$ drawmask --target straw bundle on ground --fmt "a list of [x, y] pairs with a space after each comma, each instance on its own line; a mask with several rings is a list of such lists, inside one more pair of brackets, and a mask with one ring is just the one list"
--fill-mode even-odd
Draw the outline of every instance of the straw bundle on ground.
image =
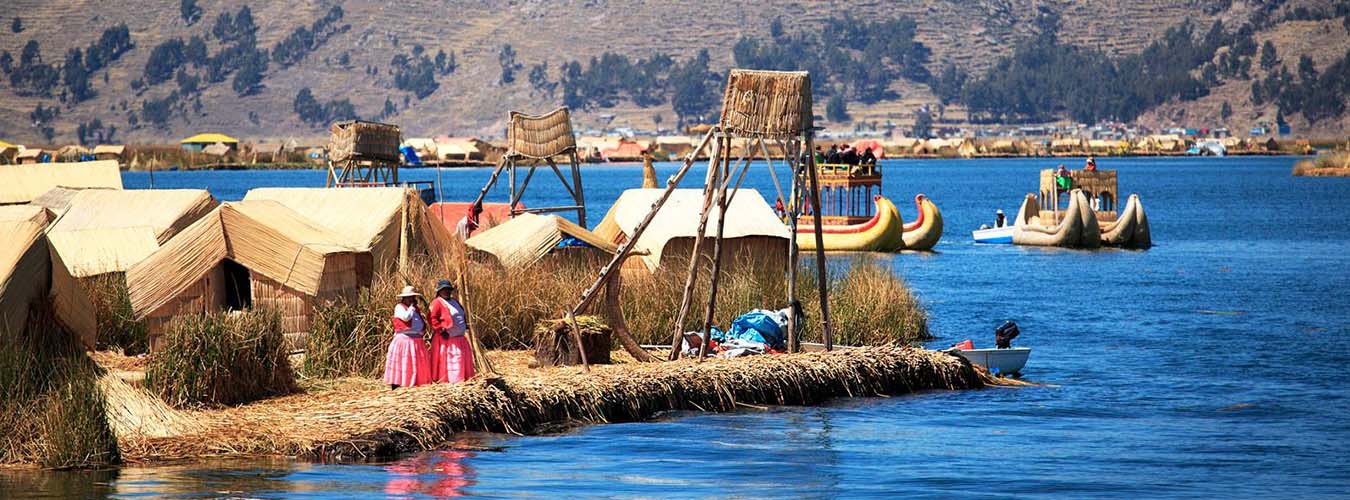
[[[453, 385], [438, 384], [391, 391], [378, 384], [359, 382], [337, 388], [218, 410], [192, 413], [202, 431], [148, 440], [127, 453], [130, 460], [158, 460], [231, 455], [290, 455], [329, 460], [372, 459], [407, 451], [434, 448], [459, 431], [533, 433], [573, 424], [636, 421], [670, 410], [731, 411], [750, 405], [808, 405], [839, 397], [862, 397], [923, 391], [979, 388], [984, 385], [976, 369], [957, 356], [910, 348], [860, 348], [825, 353], [761, 356], [724, 360], [636, 363], [598, 366], [588, 373], [574, 367], [525, 371], [507, 370], [504, 378]], [[528, 357], [529, 353], [492, 353], [504, 367], [522, 365], [523, 359], [511, 364], [509, 357]]]
[[582, 364], [582, 351], [586, 353], [586, 361], [592, 364], [609, 364], [613, 330], [597, 316], [579, 316], [575, 318], [582, 344], [579, 349], [571, 333], [571, 323], [565, 319], [545, 320], [537, 323], [534, 330], [534, 362], [531, 366], [573, 366]]

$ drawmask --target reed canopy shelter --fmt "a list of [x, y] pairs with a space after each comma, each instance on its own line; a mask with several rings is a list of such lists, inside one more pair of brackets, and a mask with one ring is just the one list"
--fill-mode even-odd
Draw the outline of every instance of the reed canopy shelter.
[[[86, 349], [92, 350], [95, 346], [97, 327], [94, 309], [89, 297], [67, 271], [58, 254], [51, 247], [44, 231], [46, 224], [31, 220], [0, 220], [0, 233], [6, 236], [0, 239], [0, 336], [15, 336], [25, 329], [34, 307], [51, 307], [52, 317], [66, 333], [74, 335]], [[17, 210], [6, 209], [0, 212], [11, 218], [22, 216]], [[39, 217], [34, 211], [29, 210], [30, 217]]]
[[[496, 183], [503, 172], [508, 173], [510, 193], [507, 204], [513, 216], [522, 213], [537, 213], [574, 212], [580, 225], [586, 226], [586, 210], [575, 137], [568, 108], [561, 107], [542, 115], [530, 115], [514, 111], [508, 114], [508, 127], [507, 150], [499, 161], [489, 179], [473, 202], [472, 206], [481, 207], [487, 194]], [[570, 205], [525, 208], [519, 203], [538, 169], [545, 166], [556, 176], [571, 201]], [[559, 165], [560, 159], [568, 164], [569, 174], [565, 175]], [[475, 218], [469, 226], [477, 227], [480, 223]]]
[[[734, 271], [738, 263], [786, 269], [789, 240], [788, 229], [756, 189], [742, 188], [730, 202], [722, 231], [723, 257], [733, 264], [727, 269]], [[701, 189], [677, 189], [668, 198], [647, 229], [631, 246], [648, 271], [655, 272], [662, 269], [677, 272], [687, 265], [700, 227], [703, 193]], [[620, 245], [628, 242], [655, 202], [664, 194], [664, 189], [627, 189], [619, 198], [595, 229], [596, 235], [613, 244]], [[699, 252], [705, 259], [712, 258], [713, 249], [703, 245]], [[715, 237], [716, 228], [704, 225], [704, 237]], [[720, 207], [713, 206], [710, 218], [720, 216]]]
[[505, 268], [522, 268], [531, 266], [542, 261], [581, 260], [598, 264], [611, 258], [616, 250], [616, 246], [588, 230], [559, 216], [523, 213], [505, 222], [480, 232], [468, 239], [466, 243], [476, 260], [486, 260]]
[[400, 187], [365, 187], [361, 188], [258, 188], [250, 190], [244, 197], [245, 201], [268, 200], [278, 202], [337, 235], [343, 244], [371, 254], [371, 262], [361, 264], [360, 273], [362, 283], [369, 283], [376, 272], [391, 269], [401, 269], [417, 256], [441, 257], [451, 251], [451, 234], [430, 212], [415, 189]]
[[[208, 191], [192, 189], [138, 190], [87, 189], [75, 191], [49, 231], [49, 239], [74, 277], [83, 278], [109, 273], [123, 272], [153, 253], [164, 243], [215, 208], [219, 203]], [[54, 190], [60, 196], [71, 190]]]
[[55, 187], [80, 188], [94, 188], [123, 189], [122, 181], [117, 161], [93, 161], [91, 162], [59, 163], [49, 163], [26, 165], [0, 165], [0, 204], [23, 204], [28, 203]]
[[295, 345], [308, 332], [315, 305], [323, 301], [354, 297], [360, 286], [357, 273], [358, 262], [369, 253], [345, 245], [343, 237], [277, 202], [268, 200], [255, 200], [222, 204], [178, 234], [148, 257], [125, 272], [131, 305], [136, 318], [146, 320], [153, 351], [169, 323], [179, 316], [203, 314], [216, 311], [266, 308], [281, 313], [283, 331]]

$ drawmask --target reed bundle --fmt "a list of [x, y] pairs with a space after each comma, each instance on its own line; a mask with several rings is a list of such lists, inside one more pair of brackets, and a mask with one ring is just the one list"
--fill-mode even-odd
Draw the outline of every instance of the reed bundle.
[[191, 412], [199, 431], [148, 439], [129, 450], [131, 460], [161, 460], [233, 455], [287, 455], [326, 460], [376, 459], [407, 451], [434, 448], [463, 430], [530, 434], [568, 425], [643, 420], [668, 410], [733, 411], [750, 405], [811, 405], [833, 398], [903, 394], [917, 391], [980, 388], [985, 384], [977, 370], [961, 358], [939, 352], [900, 347], [874, 347], [814, 353], [666, 363], [626, 363], [596, 367], [588, 373], [574, 367], [533, 370], [522, 369], [530, 353], [492, 353], [503, 369], [504, 377], [452, 385], [436, 384], [392, 391], [364, 382], [305, 394], [288, 396], [236, 407]]
[[271, 311], [260, 310], [241, 313], [218, 313], [180, 317], [169, 324], [162, 346], [152, 356], [146, 370], [146, 385], [166, 402], [177, 407], [207, 405], [232, 405], [294, 391], [295, 378], [288, 359], [279, 315]]
[[613, 330], [597, 316], [582, 315], [575, 318], [583, 346], [576, 346], [570, 331], [573, 324], [565, 319], [545, 320], [537, 323], [534, 330], [534, 341], [535, 365], [542, 366], [583, 365], [582, 350], [586, 353], [586, 361], [592, 364], [610, 364], [610, 352], [613, 342], [612, 338]]
[[148, 328], [144, 321], [136, 319], [131, 304], [124, 273], [106, 273], [81, 280], [81, 284], [89, 294], [94, 305], [97, 324], [97, 345], [99, 349], [117, 348], [128, 354], [138, 354], [146, 352], [149, 346]]

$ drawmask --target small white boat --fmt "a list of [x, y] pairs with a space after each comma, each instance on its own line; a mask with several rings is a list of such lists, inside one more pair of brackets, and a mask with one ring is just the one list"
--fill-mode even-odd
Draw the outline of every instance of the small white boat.
[[999, 375], [1019, 375], [1021, 370], [1025, 365], [1031, 352], [1031, 348], [1021, 347], [1002, 349], [977, 349], [965, 350], [953, 349], [954, 352], [962, 356], [972, 363], [986, 367], [990, 372]]
[[1011, 225], [1003, 227], [982, 229], [971, 232], [976, 243], [993, 244], [1012, 244], [1015, 227]]

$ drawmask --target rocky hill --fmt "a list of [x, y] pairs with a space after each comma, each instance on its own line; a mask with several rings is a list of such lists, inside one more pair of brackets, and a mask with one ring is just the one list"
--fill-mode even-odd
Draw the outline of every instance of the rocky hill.
[[[1258, 27], [1257, 41], [1272, 40], [1291, 72], [1300, 55], [1309, 55], [1320, 70], [1334, 63], [1350, 46], [1343, 16], [1334, 18], [1335, 2], [1312, 0], [1281, 2], [1250, 0], [1059, 0], [857, 1], [845, 6], [829, 1], [535, 0], [440, 1], [300, 0], [287, 2], [100, 0], [18, 0], [6, 11], [18, 19], [0, 18], [0, 50], [12, 54], [8, 63], [0, 53], [0, 138], [12, 142], [74, 142], [84, 130], [87, 142], [99, 134], [116, 142], [165, 142], [201, 131], [224, 131], [248, 140], [313, 139], [324, 136], [326, 117], [354, 115], [401, 124], [407, 136], [438, 134], [500, 136], [508, 109], [545, 111], [565, 101], [557, 82], [569, 61], [583, 64], [608, 52], [639, 59], [665, 54], [677, 64], [708, 50], [708, 69], [717, 74], [734, 64], [733, 47], [743, 36], [768, 41], [776, 17], [785, 32], [818, 32], [824, 19], [843, 16], [861, 22], [909, 17], [915, 21], [914, 39], [932, 52], [925, 65], [935, 75], [947, 64], [977, 76], [1037, 32], [1041, 18], [1057, 17], [1059, 40], [1117, 57], [1138, 53], [1186, 18], [1202, 28], [1217, 20], [1235, 28], [1260, 10], [1270, 25]], [[1246, 80], [1217, 83], [1211, 94], [1196, 101], [1171, 100], [1138, 118], [1156, 125], [1231, 122], [1234, 128], [1274, 118], [1274, 103], [1252, 104]], [[929, 83], [900, 77], [888, 84], [889, 98], [867, 104], [852, 99], [847, 104], [851, 121], [910, 123], [918, 107], [938, 101]], [[641, 105], [623, 96], [611, 103], [579, 111], [579, 127], [671, 128], [677, 119], [669, 98]], [[125, 25], [131, 46], [112, 60], [73, 65], [94, 70], [68, 75], [73, 50], [99, 46], [103, 31]], [[1342, 135], [1350, 128], [1350, 112], [1312, 124], [1289, 119], [1309, 134]], [[20, 82], [11, 76], [34, 41], [37, 49]], [[537, 63], [547, 63], [546, 85], [533, 85], [529, 73]], [[964, 119], [963, 105], [956, 101], [945, 106], [945, 119]], [[231, 31], [244, 4], [248, 5], [247, 33]], [[502, 83], [503, 65], [514, 70], [514, 82]], [[1219, 121], [1222, 101], [1234, 110]], [[502, 49], [508, 44], [514, 53], [514, 66]], [[1301, 20], [1311, 8], [1319, 20]], [[825, 102], [817, 102], [818, 113], [826, 115]]]

